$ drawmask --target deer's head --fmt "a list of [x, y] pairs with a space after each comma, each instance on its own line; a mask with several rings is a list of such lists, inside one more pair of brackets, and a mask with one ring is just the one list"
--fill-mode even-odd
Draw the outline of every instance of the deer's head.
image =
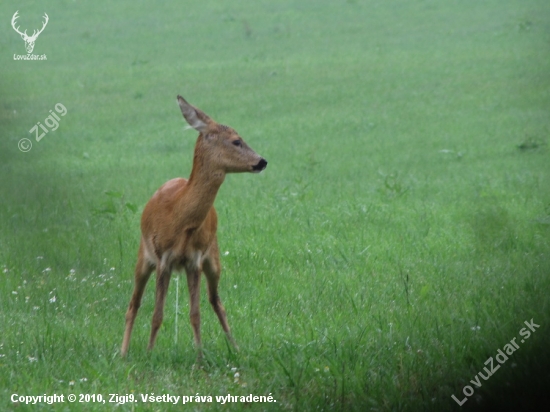
[[[208, 163], [208, 168], [212, 171], [222, 170], [225, 173], [247, 172], [258, 173], [264, 170], [267, 165], [267, 161], [250, 148], [234, 129], [216, 122], [203, 112], [190, 104], [182, 97], [178, 95], [177, 99], [182, 113], [189, 125], [200, 133], [195, 150], [195, 159], [198, 155]], [[206, 167], [205, 163], [202, 167]]]
[[26, 49], [29, 54], [33, 52], [35, 42], [40, 33], [44, 30], [49, 20], [48, 16], [45, 12], [44, 17], [43, 27], [39, 30], [34, 30], [32, 35], [30, 36], [27, 35], [26, 30], [22, 33], [16, 25], [16, 21], [18, 17], [18, 11], [16, 11], [12, 18], [11, 24], [13, 28], [17, 33], [21, 35], [22, 39], [25, 41], [25, 45]]

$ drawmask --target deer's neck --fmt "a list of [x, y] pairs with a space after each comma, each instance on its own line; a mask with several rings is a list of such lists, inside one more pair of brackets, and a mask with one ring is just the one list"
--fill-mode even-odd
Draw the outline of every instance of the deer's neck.
[[213, 205], [219, 189], [225, 178], [225, 173], [220, 170], [212, 169], [209, 165], [207, 160], [200, 150], [195, 150], [193, 165], [192, 171], [185, 189], [184, 193], [177, 208], [180, 212], [181, 219], [186, 221], [188, 225], [198, 227], [203, 222]]

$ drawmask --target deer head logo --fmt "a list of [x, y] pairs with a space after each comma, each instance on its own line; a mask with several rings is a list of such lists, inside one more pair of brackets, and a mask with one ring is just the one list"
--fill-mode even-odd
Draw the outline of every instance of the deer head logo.
[[28, 54], [32, 53], [36, 40], [39, 35], [44, 29], [49, 21], [49, 17], [45, 12], [44, 16], [45, 20], [41, 29], [39, 30], [34, 30], [32, 36], [28, 36], [26, 32], [19, 31], [19, 27], [15, 26], [18, 15], [18, 11], [16, 11], [12, 18], [11, 24], [13, 28], [17, 33], [21, 35], [22, 38], [25, 42], [25, 46]]

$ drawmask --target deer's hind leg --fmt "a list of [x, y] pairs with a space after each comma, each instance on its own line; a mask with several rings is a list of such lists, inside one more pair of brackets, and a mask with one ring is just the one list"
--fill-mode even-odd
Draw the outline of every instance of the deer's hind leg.
[[203, 270], [205, 274], [208, 286], [208, 295], [209, 301], [212, 306], [227, 337], [235, 349], [239, 349], [232, 335], [228, 324], [226, 312], [218, 293], [218, 286], [221, 273], [221, 265], [219, 255], [219, 250], [217, 240], [214, 241], [203, 263]]
[[125, 330], [121, 350], [121, 354], [123, 357], [127, 354], [129, 347], [132, 330], [143, 295], [146, 285], [155, 266], [148, 261], [144, 254], [143, 240], [140, 245], [135, 271], [135, 284], [134, 289], [125, 318], [126, 322]]
[[170, 262], [168, 262], [165, 255], [157, 265], [156, 287], [155, 300], [155, 306], [153, 314], [150, 338], [148, 346], [148, 350], [153, 350], [158, 332], [162, 323], [165, 303], [171, 275], [172, 269]]

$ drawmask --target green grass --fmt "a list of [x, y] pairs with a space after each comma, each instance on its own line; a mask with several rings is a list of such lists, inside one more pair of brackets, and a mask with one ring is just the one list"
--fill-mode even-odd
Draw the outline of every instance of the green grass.
[[[11, 394], [129, 394], [212, 395], [212, 404], [176, 405], [141, 403], [121, 405], [117, 410], [283, 410], [400, 411], [469, 409], [532, 410], [550, 384], [548, 346], [550, 342], [550, 161], [548, 148], [550, 127], [550, 4], [547, 0], [485, 1], [246, 1], [157, 4], [143, 1], [104, 3], [22, 1], [1, 3], [0, 67], [0, 410], [111, 410], [114, 405], [88, 403], [24, 406], [11, 403]], [[163, 325], [153, 353], [146, 351], [154, 298], [151, 281], [138, 316], [128, 359], [120, 359], [119, 352], [139, 239], [139, 215], [149, 197], [166, 179], [189, 175], [196, 132], [187, 130], [175, 101], [178, 93], [216, 119], [235, 128], [270, 164], [261, 175], [229, 175], [216, 200], [223, 268], [220, 294], [241, 352], [232, 352], [204, 295], [201, 304], [205, 363], [196, 369], [184, 278], [171, 282]], [[454, 400], [499, 349], [516, 337], [527, 319], [542, 325], [460, 409]], [[24, 54], [24, 43], [7, 23], [18, 9], [22, 28], [39, 27], [45, 11], [51, 20], [36, 42], [34, 54], [47, 54], [47, 61], [13, 61], [13, 54]], [[68, 108], [57, 128], [37, 143], [28, 131], [59, 103]], [[217, 405], [215, 395], [273, 395], [277, 403]], [[33, 149], [26, 154], [18, 150], [19, 139], [31, 138]], [[176, 334], [176, 288], [179, 283], [178, 333]]]

